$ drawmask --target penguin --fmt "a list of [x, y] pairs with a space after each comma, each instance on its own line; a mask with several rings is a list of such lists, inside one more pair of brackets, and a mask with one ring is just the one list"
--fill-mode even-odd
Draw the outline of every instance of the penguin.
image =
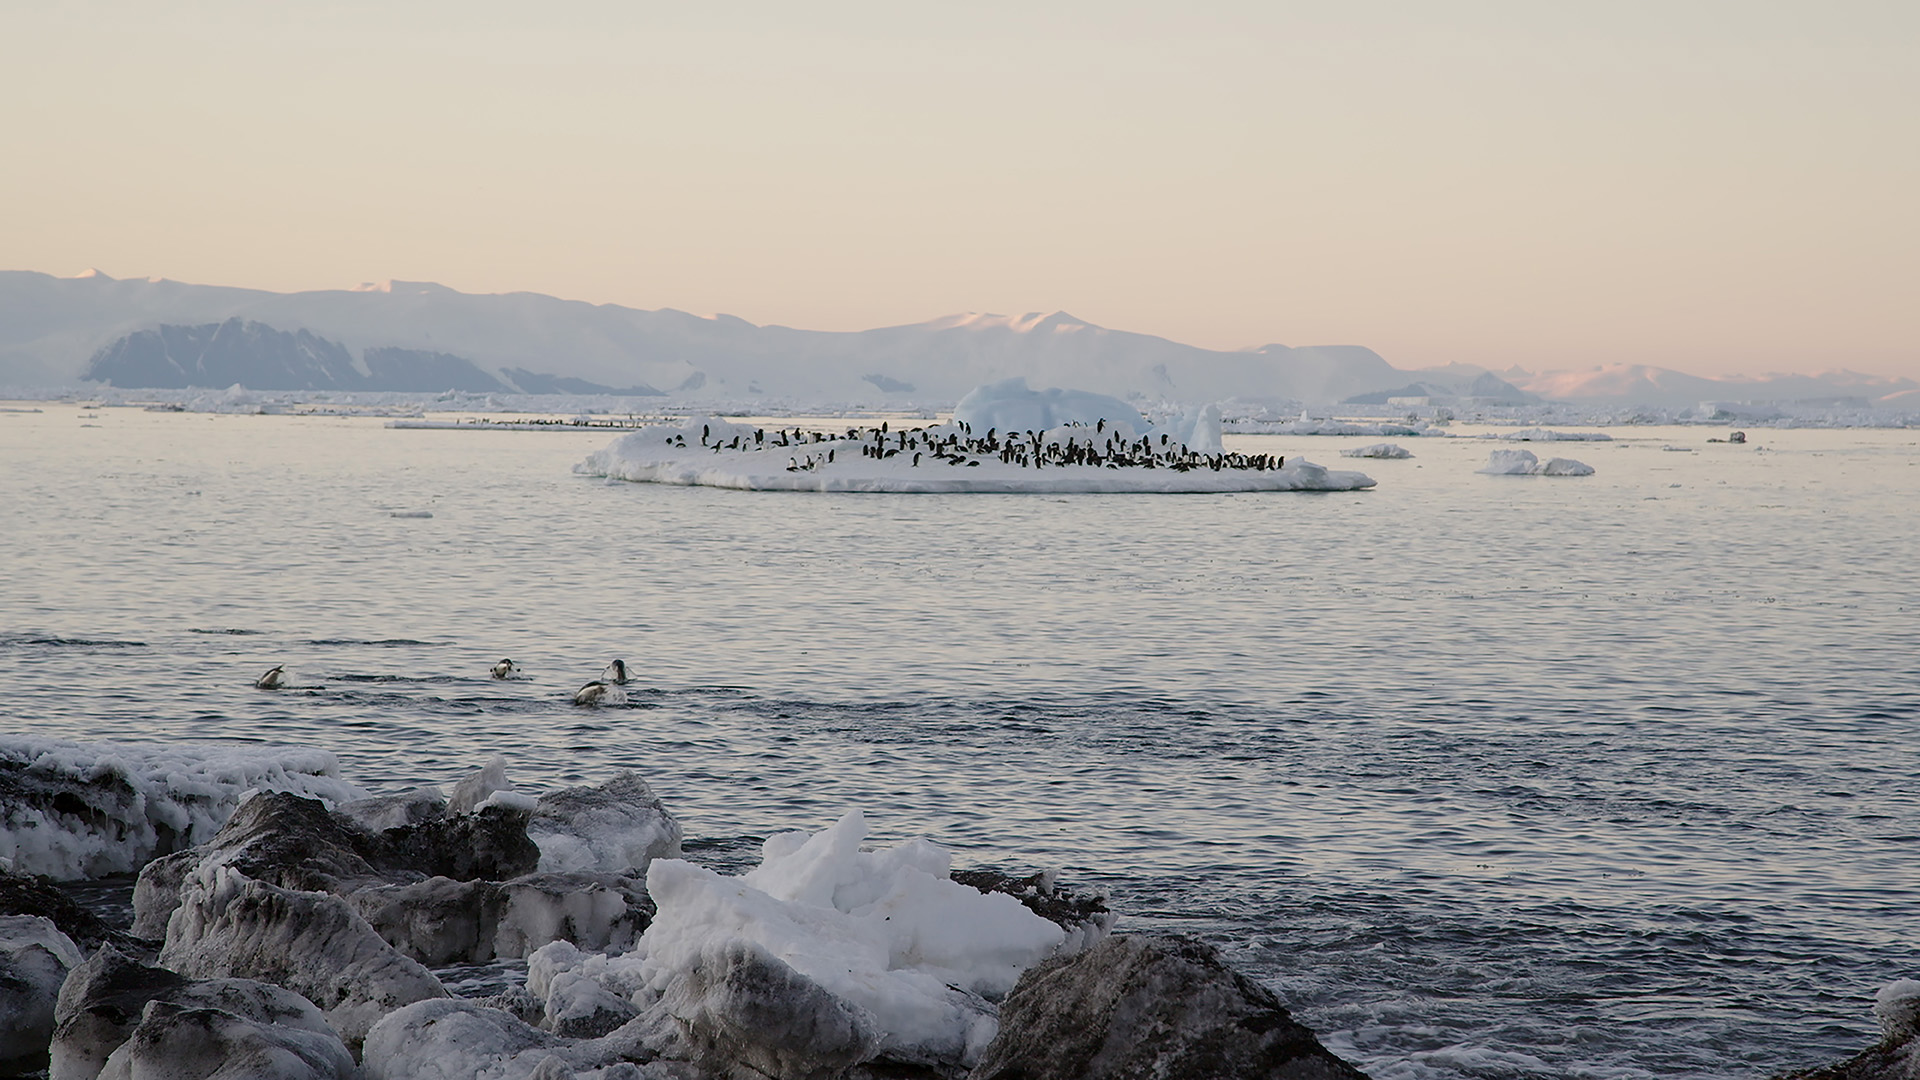
[[628, 683], [629, 679], [627, 667], [623, 659], [614, 659], [603, 672], [599, 681], [617, 685], [624, 685]]
[[596, 680], [587, 683], [578, 690], [572, 699], [572, 704], [579, 706], [597, 706], [603, 704], [614, 704], [623, 694], [618, 688], [606, 682]]
[[283, 688], [285, 684], [284, 670], [282, 666], [275, 666], [259, 677], [255, 684], [258, 689], [274, 690]]
[[492, 678], [502, 680], [507, 679], [516, 674], [519, 670], [511, 659], [503, 659], [489, 670]]

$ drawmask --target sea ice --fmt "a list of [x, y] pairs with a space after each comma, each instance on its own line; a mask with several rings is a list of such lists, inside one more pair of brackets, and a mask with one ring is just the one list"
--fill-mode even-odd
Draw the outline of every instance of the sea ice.
[[1413, 456], [1411, 452], [1393, 443], [1376, 443], [1365, 446], [1341, 451], [1341, 456], [1353, 458], [1391, 459], [1407, 459]]
[[1570, 459], [1554, 458], [1541, 462], [1530, 450], [1495, 450], [1490, 453], [1488, 462], [1476, 472], [1492, 475], [1585, 476], [1594, 474], [1594, 469], [1584, 463]]

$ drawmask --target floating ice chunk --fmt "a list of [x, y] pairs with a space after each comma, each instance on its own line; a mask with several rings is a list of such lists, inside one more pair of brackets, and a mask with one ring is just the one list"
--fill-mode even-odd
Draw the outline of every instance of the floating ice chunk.
[[1411, 452], [1393, 443], [1376, 443], [1361, 447], [1342, 450], [1340, 455], [1351, 458], [1390, 459], [1407, 459], [1413, 456]]
[[337, 803], [366, 797], [366, 792], [340, 779], [335, 755], [315, 749], [278, 747], [198, 748], [76, 743], [34, 738], [0, 737], [0, 855], [17, 872], [69, 880], [135, 871], [155, 857], [206, 841], [215, 834], [249, 790], [283, 791]]
[[1530, 450], [1495, 450], [1490, 453], [1488, 462], [1478, 472], [1490, 475], [1586, 476], [1595, 473], [1592, 467], [1572, 459], [1554, 458], [1542, 463]]
[[44, 1065], [55, 1026], [55, 1007], [60, 988], [70, 971], [85, 961], [77, 946], [47, 918], [28, 915], [0, 915], [0, 1075], [16, 1075], [32, 1071]]

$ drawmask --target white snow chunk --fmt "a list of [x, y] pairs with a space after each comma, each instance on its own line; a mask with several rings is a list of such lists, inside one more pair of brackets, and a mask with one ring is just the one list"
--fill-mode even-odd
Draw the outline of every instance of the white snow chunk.
[[[659, 911], [637, 949], [647, 990], [690, 1027], [744, 1028], [722, 979], [702, 994], [676, 984], [693, 972], [716, 967], [752, 972], [752, 981], [790, 984], [793, 1006], [817, 1012], [825, 1030], [845, 1028], [846, 1015], [858, 1020], [842, 1042], [858, 1043], [863, 1025], [870, 1024], [878, 1039], [875, 1052], [908, 1061], [966, 1064], [975, 1061], [997, 1028], [991, 1009], [978, 995], [1004, 995], [1023, 970], [1056, 951], [1066, 933], [1005, 894], [984, 894], [949, 879], [949, 853], [928, 841], [915, 840], [877, 851], [861, 851], [866, 821], [856, 810], [822, 832], [781, 834], [766, 840], [762, 865], [742, 878], [727, 878], [680, 860], [654, 860], [646, 882]], [[812, 983], [832, 998], [816, 1000], [803, 989]], [[833, 1000], [856, 1010], [842, 1016]]]
[[503, 756], [496, 755], [482, 768], [464, 778], [456, 784], [449, 799], [448, 809], [455, 814], [472, 813], [487, 803], [498, 792], [513, 792], [515, 785], [505, 776], [506, 762]]
[[1554, 458], [1542, 462], [1529, 450], [1495, 450], [1490, 453], [1488, 463], [1476, 472], [1492, 475], [1586, 476], [1594, 474], [1594, 469], [1584, 463], [1570, 459]]
[[[133, 872], [155, 857], [211, 840], [248, 791], [287, 791], [331, 804], [365, 798], [367, 793], [339, 778], [335, 755], [312, 748], [243, 746], [189, 747], [69, 742], [33, 737], [0, 737], [0, 783], [16, 792], [0, 802], [0, 857], [16, 872], [70, 880]], [[52, 799], [63, 792], [78, 800], [88, 812], [76, 813], [59, 808]]]
[[1352, 458], [1389, 459], [1407, 459], [1413, 456], [1411, 452], [1393, 443], [1382, 442], [1340, 451], [1342, 456]]

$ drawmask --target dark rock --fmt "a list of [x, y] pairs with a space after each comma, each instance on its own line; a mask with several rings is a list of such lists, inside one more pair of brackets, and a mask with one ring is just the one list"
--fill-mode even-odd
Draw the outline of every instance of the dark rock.
[[541, 851], [528, 836], [529, 810], [501, 805], [488, 805], [468, 814], [457, 814], [387, 830], [379, 835], [385, 848], [379, 861], [383, 868], [465, 880], [503, 880], [536, 871]]
[[972, 1074], [972, 1080], [1240, 1080], [1262, 1077], [1290, 1080], [1364, 1080], [1364, 1074], [1324, 1049], [1310, 1030], [1294, 1021], [1271, 992], [1228, 968], [1209, 945], [1179, 936], [1114, 935], [1078, 955], [1049, 960], [1028, 971], [1002, 1005], [999, 1033]]
[[[1105, 894], [1093, 892], [1070, 892], [1058, 888], [1050, 871], [1019, 877], [988, 869], [952, 870], [951, 879], [985, 893], [1004, 893], [1014, 897], [1030, 910], [1079, 938], [1079, 946], [1089, 945], [1110, 933], [1117, 917], [1108, 905]], [[1074, 951], [1072, 937], [1067, 951]]]
[[35, 915], [49, 919], [65, 934], [84, 949], [92, 949], [108, 942], [124, 946], [131, 945], [130, 936], [81, 906], [47, 879], [12, 873], [0, 868], [0, 915]]

